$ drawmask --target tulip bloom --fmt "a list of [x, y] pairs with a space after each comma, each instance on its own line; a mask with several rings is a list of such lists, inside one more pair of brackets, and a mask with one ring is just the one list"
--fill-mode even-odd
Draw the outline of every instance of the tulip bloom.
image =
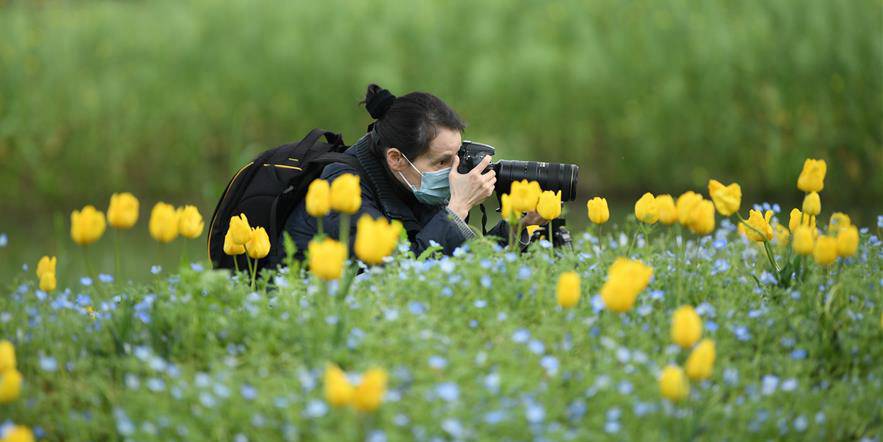
[[562, 209], [561, 204], [561, 191], [556, 192], [544, 191], [539, 196], [536, 210], [545, 220], [552, 220], [559, 217]]
[[199, 237], [203, 231], [204, 225], [203, 217], [195, 206], [191, 205], [187, 205], [182, 208], [177, 209], [178, 221], [178, 228], [180, 235], [190, 239], [194, 239]]
[[536, 210], [540, 195], [542, 192], [538, 182], [533, 180], [529, 182], [525, 179], [520, 181], [514, 181], [511, 185], [509, 196], [513, 209], [520, 212], [530, 212]]
[[359, 176], [349, 173], [344, 173], [337, 177], [332, 183], [330, 189], [330, 199], [331, 208], [338, 212], [348, 214], [353, 214], [357, 212], [361, 206], [361, 189]]
[[837, 243], [837, 254], [841, 257], [849, 257], [856, 254], [859, 243], [859, 234], [858, 229], [854, 226], [851, 225], [840, 228], [836, 235]]
[[42, 291], [47, 292], [55, 291], [57, 282], [56, 279], [56, 274], [53, 272], [47, 272], [42, 274], [39, 280], [39, 286]]
[[803, 213], [809, 215], [816, 215], [820, 214], [821, 208], [820, 198], [817, 192], [811, 192], [806, 195], [803, 202], [802, 209]]
[[224, 243], [224, 253], [230, 256], [235, 256], [243, 254], [246, 252], [244, 245], [238, 244], [232, 240], [231, 232], [228, 228], [228, 231], [225, 236]]
[[3, 439], [1, 440], [4, 442], [34, 442], [35, 440], [33, 432], [27, 427], [19, 425], [14, 425], [9, 427], [6, 431]]
[[790, 232], [786, 227], [781, 224], [776, 223], [773, 228], [773, 240], [777, 245], [782, 246], [787, 246], [789, 242]]
[[56, 273], [56, 269], [57, 259], [56, 257], [43, 256], [38, 262], [36, 270], [37, 277], [40, 278], [45, 273]]
[[635, 203], [634, 210], [634, 214], [639, 221], [649, 224], [653, 224], [656, 223], [659, 217], [659, 209], [655, 198], [651, 193], [647, 192]]
[[771, 240], [773, 237], [773, 230], [770, 221], [774, 212], [768, 210], [763, 216], [760, 211], [752, 209], [749, 213], [749, 218], [745, 222], [750, 228], [745, 228], [745, 233], [748, 238], [753, 241], [760, 242]]
[[116, 193], [112, 194], [107, 213], [107, 220], [111, 227], [118, 229], [127, 229], [131, 228], [136, 224], [139, 214], [139, 200], [130, 193]]
[[178, 235], [178, 227], [179, 223], [178, 216], [178, 212], [172, 205], [161, 202], [157, 202], [154, 206], [151, 212], [149, 223], [149, 231], [152, 238], [162, 243], [168, 243], [174, 240]]
[[580, 278], [578, 273], [571, 271], [563, 273], [559, 276], [556, 289], [557, 301], [560, 306], [564, 308], [572, 308], [577, 304], [580, 298]]
[[620, 313], [629, 311], [633, 308], [636, 296], [646, 288], [653, 273], [653, 269], [639, 261], [621, 257], [615, 260], [608, 270], [607, 279], [601, 289], [600, 296], [609, 310]]
[[841, 228], [850, 226], [852, 225], [851, 220], [849, 216], [841, 212], [835, 212], [830, 217], [828, 230], [831, 235], [836, 235]]
[[346, 247], [341, 243], [330, 238], [325, 238], [321, 240], [311, 240], [308, 247], [309, 263], [311, 272], [321, 279], [327, 281], [336, 280], [341, 276], [346, 258]]
[[355, 253], [359, 259], [368, 264], [376, 265], [382, 263], [383, 259], [392, 254], [396, 246], [400, 236], [401, 230], [401, 224], [395, 222], [391, 223], [384, 217], [379, 217], [375, 220], [369, 214], [364, 214], [359, 219], [357, 223], [357, 233], [354, 248]]
[[266, 230], [262, 227], [258, 227], [253, 229], [252, 228], [251, 238], [245, 245], [246, 252], [251, 259], [262, 259], [268, 255], [271, 247], [271, 244]]
[[244, 246], [251, 238], [251, 234], [252, 230], [246, 216], [243, 212], [241, 215], [231, 217], [227, 233], [233, 243]]
[[331, 405], [335, 407], [339, 407], [352, 404], [354, 389], [345, 374], [340, 368], [333, 364], [328, 364], [324, 374], [324, 392], [326, 401]]
[[355, 389], [353, 393], [353, 405], [358, 411], [369, 412], [376, 410], [381, 403], [386, 393], [387, 375], [385, 371], [381, 369], [372, 369], [363, 374], [360, 384]]
[[683, 348], [690, 348], [698, 341], [701, 336], [703, 327], [701, 319], [692, 306], [687, 305], [679, 307], [672, 315], [671, 336], [672, 341]]
[[793, 233], [792, 247], [794, 252], [800, 255], [807, 255], [811, 254], [814, 248], [814, 236], [811, 227], [800, 225]]
[[712, 202], [704, 199], [701, 199], [693, 204], [687, 222], [687, 226], [694, 234], [701, 235], [707, 235], [713, 232], [715, 227], [715, 210]]
[[802, 218], [803, 214], [799, 209], [795, 208], [790, 212], [789, 221], [789, 228], [793, 233], [802, 223]]
[[587, 202], [588, 217], [591, 222], [595, 224], [605, 224], [609, 219], [610, 215], [607, 202], [605, 198], [594, 197]]
[[683, 371], [680, 367], [673, 365], [669, 365], [663, 369], [658, 380], [660, 391], [663, 396], [673, 402], [676, 402], [684, 399], [688, 396], [690, 389], [688, 381]]
[[687, 360], [685, 366], [687, 376], [692, 380], [698, 381], [706, 379], [711, 376], [716, 356], [715, 345], [714, 341], [707, 339], [703, 339], [692, 351]]
[[501, 196], [501, 215], [502, 219], [510, 223], [516, 222], [521, 216], [520, 212], [514, 210], [511, 202], [512, 200], [508, 193]]
[[22, 377], [20, 372], [13, 368], [2, 373], [0, 373], [0, 404], [4, 404], [12, 402], [19, 398], [21, 389]]
[[742, 195], [741, 188], [738, 183], [733, 183], [725, 186], [717, 180], [711, 179], [708, 184], [709, 195], [714, 203], [715, 207], [720, 214], [724, 216], [729, 216], [739, 211]]
[[71, 215], [71, 237], [74, 242], [79, 245], [87, 245], [95, 242], [102, 236], [106, 228], [106, 222], [104, 213], [97, 211], [93, 205], [88, 205], [79, 211], [73, 211]]
[[315, 179], [309, 185], [305, 200], [305, 205], [307, 213], [311, 216], [316, 218], [323, 217], [329, 213], [331, 209], [331, 189], [328, 181], [321, 179]]
[[806, 159], [802, 170], [798, 178], [797, 187], [804, 192], [819, 192], [823, 190], [824, 186], [824, 181], [826, 173], [826, 164], [825, 160]]
[[11, 342], [7, 340], [2, 340], [0, 343], [0, 373], [2, 373], [15, 368], [16, 364], [15, 348]]
[[678, 215], [675, 203], [673, 197], [667, 194], [663, 194], [656, 197], [656, 202], [658, 209], [659, 217], [659, 221], [667, 225], [671, 225], [678, 221]]
[[836, 261], [838, 254], [838, 243], [836, 238], [825, 235], [820, 235], [817, 239], [813, 251], [813, 257], [816, 262], [817, 263], [822, 266], [828, 266], [832, 264]]
[[698, 193], [691, 191], [687, 191], [679, 196], [676, 203], [676, 207], [678, 214], [678, 221], [683, 225], [688, 226], [692, 211], [696, 204], [703, 200], [703, 197]]

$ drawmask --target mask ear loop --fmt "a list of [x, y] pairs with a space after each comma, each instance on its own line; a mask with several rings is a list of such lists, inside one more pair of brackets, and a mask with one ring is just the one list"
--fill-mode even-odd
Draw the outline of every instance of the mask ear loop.
[[[400, 154], [411, 166], [421, 177], [422, 179], [423, 174], [420, 170], [416, 168], [412, 162], [400, 151], [399, 152]], [[416, 191], [418, 189], [412, 184], [411, 184], [409, 180], [399, 171], [398, 173], [402, 179], [406, 182], [412, 191]]]

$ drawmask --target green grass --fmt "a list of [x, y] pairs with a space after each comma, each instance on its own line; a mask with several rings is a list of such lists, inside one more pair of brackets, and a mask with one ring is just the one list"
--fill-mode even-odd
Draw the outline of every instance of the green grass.
[[[384, 436], [389, 440], [469, 439], [644, 440], [649, 433], [657, 440], [846, 440], [879, 437], [883, 420], [880, 398], [883, 393], [881, 307], [883, 303], [883, 251], [879, 228], [863, 230], [859, 254], [824, 270], [811, 263], [805, 279], [786, 289], [769, 283], [762, 249], [739, 238], [731, 224], [720, 222], [714, 236], [700, 238], [660, 225], [638, 238], [628, 254], [654, 267], [654, 278], [631, 312], [619, 315], [598, 308], [596, 297], [612, 259], [623, 255], [638, 229], [632, 224], [577, 231], [575, 249], [554, 251], [537, 245], [520, 257], [477, 240], [453, 257], [418, 260], [399, 254], [387, 265], [361, 275], [345, 298], [329, 294], [298, 265], [272, 276], [279, 289], [250, 291], [246, 282], [222, 273], [183, 267], [173, 275], [167, 271], [146, 282], [83, 285], [68, 272], [60, 290], [48, 296], [35, 291], [32, 270], [17, 275], [0, 301], [0, 337], [14, 341], [25, 384], [20, 401], [0, 408], [3, 418], [38, 428], [47, 440], [234, 440], [240, 434], [251, 440], [357, 440]], [[676, 405], [661, 399], [656, 380], [659, 369], [669, 363], [683, 363], [688, 353], [672, 345], [669, 335], [671, 311], [684, 303], [696, 306], [704, 322], [704, 336], [716, 340], [718, 357], [712, 378], [692, 385], [691, 397]], [[369, 416], [324, 405], [321, 370], [331, 360], [354, 374], [378, 366], [390, 372], [390, 391], [379, 411]], [[582, 276], [582, 297], [576, 309], [563, 310], [554, 302], [556, 276], [573, 269]], [[76, 254], [59, 258], [59, 273], [77, 265]], [[84, 308], [91, 304], [98, 313], [93, 320]], [[123, 255], [137, 260], [135, 249]], [[176, 257], [173, 247], [161, 252]]]
[[212, 204], [232, 172], [259, 150], [298, 138], [317, 125], [342, 131], [351, 143], [369, 122], [366, 111], [356, 105], [369, 82], [378, 82], [398, 93], [425, 89], [445, 99], [471, 123], [466, 136], [496, 145], [500, 157], [578, 163], [583, 194], [632, 196], [651, 188], [663, 193], [704, 186], [709, 177], [750, 182], [760, 198], [789, 195], [796, 179], [794, 167], [806, 157], [821, 157], [844, 166], [830, 173], [828, 184], [840, 206], [867, 206], [883, 198], [883, 137], [879, 122], [883, 120], [883, 39], [879, 39], [881, 4], [877, 0], [685, 1], [569, 0], [558, 2], [465, 1], [386, 2], [249, 0], [153, 1], [90, 1], [6, 2], [0, 9], [0, 195], [5, 210], [73, 209], [122, 189], [158, 199], [181, 198]]

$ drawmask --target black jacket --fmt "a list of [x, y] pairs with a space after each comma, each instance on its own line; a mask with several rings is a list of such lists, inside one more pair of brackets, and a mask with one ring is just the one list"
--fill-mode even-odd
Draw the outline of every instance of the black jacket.
[[[350, 251], [355, 241], [357, 220], [366, 213], [375, 218], [383, 216], [391, 220], [398, 220], [403, 224], [411, 244], [411, 250], [418, 255], [435, 243], [441, 246], [445, 254], [450, 254], [468, 239], [477, 235], [464, 220], [444, 206], [432, 206], [421, 203], [414, 197], [413, 193], [392, 176], [381, 158], [372, 149], [370, 136], [366, 134], [344, 152], [358, 160], [362, 173], [343, 163], [330, 164], [324, 168], [321, 178], [330, 182], [343, 173], [360, 174], [362, 204], [358, 213], [351, 217]], [[285, 229], [291, 236], [298, 248], [298, 256], [302, 257], [310, 241], [317, 232], [317, 221], [306, 213], [305, 201], [301, 201], [295, 208], [285, 223]], [[333, 211], [323, 219], [323, 231], [334, 238], [339, 238], [339, 214]], [[507, 223], [501, 221], [487, 233], [501, 238], [501, 244], [508, 242]], [[281, 242], [276, 250], [283, 249]], [[526, 242], [526, 234], [521, 238]]]

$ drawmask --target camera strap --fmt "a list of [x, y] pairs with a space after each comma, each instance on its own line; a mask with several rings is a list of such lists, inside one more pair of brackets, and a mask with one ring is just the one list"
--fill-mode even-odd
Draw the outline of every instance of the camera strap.
[[487, 216], [486, 209], [483, 203], [482, 203], [478, 206], [480, 206], [480, 210], [482, 214], [481, 223], [482, 234], [483, 236], [487, 234], [486, 224], [487, 220]]

